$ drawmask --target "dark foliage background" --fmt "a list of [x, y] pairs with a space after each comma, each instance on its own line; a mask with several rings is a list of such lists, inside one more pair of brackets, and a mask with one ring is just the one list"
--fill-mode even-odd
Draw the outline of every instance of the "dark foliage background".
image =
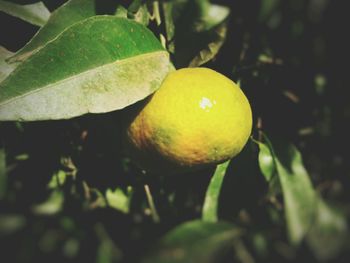
[[[203, 200], [212, 170], [202, 171], [182, 177], [171, 177], [157, 178], [140, 176], [139, 171], [129, 163], [122, 150], [120, 138], [120, 121], [123, 115], [123, 111], [106, 114], [81, 116], [72, 120], [24, 123], [0, 122], [0, 146], [6, 148], [8, 169], [6, 189], [1, 191], [0, 206], [0, 244], [1, 256], [4, 262], [111, 262], [137, 262], [162, 235], [182, 222], [199, 217]], [[224, 0], [213, 2], [230, 7], [231, 11], [226, 41], [216, 57], [204, 65], [218, 71], [235, 80], [239, 80], [252, 105], [254, 114], [254, 137], [259, 138], [258, 130], [262, 129], [268, 134], [275, 134], [297, 145], [316, 189], [323, 197], [343, 210], [350, 219], [350, 184], [349, 135], [350, 107], [347, 88], [348, 74], [348, 42], [347, 38], [348, 10], [345, 5], [346, 1], [314, 0], [290, 0], [282, 1], [266, 13], [262, 11], [264, 1]], [[233, 257], [239, 262], [320, 262], [303, 244], [298, 250], [288, 246], [284, 220], [271, 221], [270, 207], [275, 208], [281, 219], [283, 213], [276, 203], [271, 203], [264, 198], [268, 188], [258, 167], [256, 149], [249, 143], [243, 153], [234, 160], [237, 167], [226, 176], [220, 204], [220, 217], [244, 228], [246, 232], [243, 241], [248, 257], [236, 257], [230, 253], [219, 262], [232, 262]], [[18, 50], [34, 35], [38, 28], [22, 21], [0, 12], [0, 44], [12, 51]], [[47, 185], [56, 169], [77, 175], [67, 179], [63, 187], [64, 201], [59, 210], [53, 214], [34, 213], [36, 206], [45, 202], [52, 195]], [[125, 191], [130, 184], [134, 188], [130, 212], [125, 214], [111, 208], [99, 208], [99, 193], [118, 186]], [[147, 197], [144, 190], [144, 183], [150, 186], [160, 219], [160, 223], [155, 223], [147, 208]], [[348, 243], [339, 254], [328, 262], [346, 262], [350, 255], [350, 247]], [[266, 243], [262, 251], [257, 250], [254, 241], [260, 235], [264, 236]], [[45, 1], [46, 6], [52, 11], [65, 1]], [[112, 1], [101, 1], [101, 12], [105, 13]], [[28, 3], [36, 1], [17, 0], [16, 3]], [[168, 194], [174, 195], [170, 203]]]

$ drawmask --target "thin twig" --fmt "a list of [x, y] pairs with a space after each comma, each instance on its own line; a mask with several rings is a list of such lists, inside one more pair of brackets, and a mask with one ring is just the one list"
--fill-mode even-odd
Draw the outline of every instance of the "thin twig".
[[157, 212], [154, 202], [149, 186], [146, 184], [145, 183], [144, 187], [147, 199], [149, 204], [149, 209], [150, 207], [152, 217], [155, 223], [159, 223], [160, 222], [160, 218]]

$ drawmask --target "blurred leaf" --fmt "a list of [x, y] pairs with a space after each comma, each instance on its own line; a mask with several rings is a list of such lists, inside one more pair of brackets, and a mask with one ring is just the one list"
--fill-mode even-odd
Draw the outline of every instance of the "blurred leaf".
[[102, 241], [99, 245], [97, 249], [97, 256], [96, 263], [111, 263], [116, 262], [114, 258], [114, 248], [110, 241]]
[[123, 108], [144, 98], [159, 88], [164, 78], [172, 68], [168, 55], [151, 31], [138, 23], [125, 19], [112, 16], [95, 16], [75, 24], [60, 35], [16, 68], [0, 85], [0, 120], [22, 120], [65, 119], [89, 113], [103, 113]]
[[131, 15], [136, 14], [141, 7], [146, 1], [144, 0], [133, 0], [130, 5], [129, 4], [128, 11], [129, 15]]
[[294, 145], [274, 138], [271, 143], [271, 136], [269, 139], [265, 136], [276, 164], [276, 168], [283, 194], [285, 209], [285, 213], [287, 224], [288, 235], [290, 242], [294, 245], [299, 245], [312, 225], [316, 210], [316, 195], [309, 177], [303, 165], [301, 155]]
[[58, 172], [53, 175], [49, 183], [48, 184], [48, 188], [50, 189], [54, 189], [58, 188], [63, 185], [66, 180], [67, 175], [65, 171], [59, 170]]
[[218, 208], [219, 196], [226, 171], [230, 161], [226, 161], [225, 163], [218, 165], [212, 177], [205, 196], [202, 213], [202, 220], [208, 222], [217, 222], [218, 220], [218, 214], [217, 216]]
[[121, 252], [117, 246], [116, 248], [116, 246], [109, 236], [104, 227], [101, 223], [97, 223], [99, 224], [96, 224], [95, 229], [97, 235], [100, 241], [97, 250], [96, 259], [96, 263], [108, 263], [119, 262], [122, 256]]
[[118, 188], [116, 188], [113, 192], [111, 189], [107, 189], [106, 194], [106, 196], [107, 202], [109, 206], [118, 210], [124, 213], [128, 213], [129, 212], [132, 194], [132, 189], [133, 188], [129, 187], [126, 194], [122, 189]]
[[38, 2], [31, 4], [25, 5], [21, 5], [5, 1], [0, 0], [0, 11], [2, 11], [8, 14], [19, 18], [34, 25], [39, 26], [43, 26], [48, 20], [50, 16], [50, 12], [43, 3], [44, 2]]
[[20, 161], [24, 161], [29, 159], [29, 155], [27, 153], [23, 153], [15, 156], [15, 160]]
[[75, 23], [85, 19], [92, 16], [96, 15], [95, 6], [95, 0], [71, 0], [61, 6], [52, 13], [48, 21], [37, 33], [28, 43], [13, 56], [9, 60], [10, 62], [21, 61], [25, 60], [29, 56], [37, 49], [41, 48], [50, 41], [52, 40], [68, 27]]
[[116, 8], [115, 15], [116, 17], [127, 18], [127, 10], [124, 6], [120, 5], [119, 4]]
[[32, 207], [32, 211], [36, 214], [47, 215], [52, 215], [57, 213], [60, 212], [63, 206], [64, 200], [64, 194], [63, 192], [58, 190], [53, 190], [55, 191], [52, 191], [48, 198], [44, 203], [36, 205]]
[[339, 252], [343, 249], [345, 244], [349, 241], [348, 236], [349, 232], [345, 215], [335, 208], [328, 204], [319, 197], [317, 205], [316, 217], [308, 234], [306, 239], [309, 246], [317, 258], [322, 261], [329, 260], [337, 256]]
[[199, 262], [203, 263], [220, 262], [220, 258], [224, 257], [229, 249], [233, 247], [233, 241], [239, 237], [241, 233], [240, 229], [228, 223], [224, 222], [215, 223], [199, 221], [196, 220], [184, 223], [178, 226], [166, 234], [155, 248], [142, 262], [146, 263], [150, 262], [155, 263], [180, 263]]
[[229, 8], [217, 5], [210, 4], [209, 1], [194, 1], [178, 0], [163, 3], [164, 16], [166, 34], [166, 38], [168, 42], [168, 49], [174, 53], [174, 59], [177, 67], [184, 67], [189, 66], [193, 67], [201, 65], [209, 61], [216, 55], [223, 43], [226, 36], [227, 26], [225, 22], [230, 12]]
[[16, 68], [16, 64], [12, 63], [12, 64], [7, 63], [6, 60], [8, 58], [14, 54], [3, 47], [1, 45], [0, 47], [0, 82], [3, 80]]
[[0, 236], [12, 234], [17, 231], [24, 227], [26, 223], [26, 219], [24, 216], [15, 214], [8, 214], [4, 215], [0, 215]]
[[7, 189], [7, 183], [6, 166], [6, 157], [5, 150], [2, 148], [0, 148], [0, 199], [1, 201], [4, 197]]
[[139, 23], [147, 26], [149, 23], [150, 18], [150, 14], [148, 10], [146, 1], [138, 0], [134, 0], [130, 5], [127, 11], [127, 17]]
[[261, 5], [258, 17], [259, 17], [258, 20], [262, 22], [262, 21], [266, 21], [267, 19], [271, 17], [272, 14], [276, 9], [280, 3], [280, 0], [262, 0], [261, 3]]
[[73, 238], [70, 238], [65, 242], [62, 251], [63, 249], [63, 254], [68, 258], [74, 258], [77, 254], [79, 250], [79, 245], [80, 245], [78, 240]]

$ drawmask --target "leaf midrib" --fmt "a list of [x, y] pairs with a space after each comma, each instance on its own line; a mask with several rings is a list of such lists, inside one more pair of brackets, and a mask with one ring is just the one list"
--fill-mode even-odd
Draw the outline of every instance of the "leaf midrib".
[[[168, 53], [164, 50], [158, 50], [160, 51], [155, 51], [138, 55], [131, 57], [129, 57], [104, 64], [100, 66], [83, 71], [79, 73], [60, 80], [45, 86], [39, 87], [37, 89], [29, 91], [25, 93], [7, 100], [5, 99], [4, 101], [0, 101], [0, 106], [3, 106], [8, 104], [14, 101], [22, 98], [42, 91], [43, 90], [50, 88], [62, 83], [67, 82], [76, 78], [78, 79], [83, 75], [87, 75], [104, 67], [108, 67], [114, 64], [124, 65], [123, 64], [129, 63], [142, 57], [147, 58], [147, 57], [156, 56], [162, 53], [166, 54]], [[2, 88], [0, 85], [0, 89]]]

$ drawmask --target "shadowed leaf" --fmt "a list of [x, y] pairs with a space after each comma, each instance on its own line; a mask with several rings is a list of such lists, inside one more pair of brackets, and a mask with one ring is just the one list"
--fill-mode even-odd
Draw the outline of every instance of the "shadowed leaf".
[[[312, 225], [316, 210], [316, 194], [314, 190], [308, 174], [303, 165], [301, 155], [295, 146], [289, 143], [274, 138], [272, 139], [265, 136], [273, 158], [275, 163], [277, 172], [283, 195], [285, 208], [285, 213], [287, 224], [288, 238], [293, 245], [299, 245]], [[265, 155], [268, 154], [265, 150]]]
[[195, 67], [203, 64], [215, 57], [222, 45], [225, 39], [227, 30], [225, 22], [230, 12], [229, 8], [222, 6], [211, 4], [207, 1], [179, 1], [171, 1], [163, 3], [163, 8], [165, 15], [165, 27], [169, 50], [174, 53], [174, 60], [177, 67], [184, 67], [188, 66]]
[[307, 242], [309, 246], [317, 258], [322, 261], [329, 260], [337, 256], [340, 251], [344, 248], [344, 246], [349, 240], [348, 233], [349, 235], [348, 228], [346, 218], [343, 213], [324, 201], [319, 197], [317, 204], [316, 218], [307, 236]]
[[190, 221], [180, 225], [166, 234], [160, 241], [158, 245], [142, 262], [145, 263], [185, 263], [194, 262], [209, 263], [220, 262], [220, 258], [224, 257], [231, 247], [233, 249], [233, 241], [240, 237], [241, 231], [233, 225], [224, 222], [214, 223], [199, 221]]

